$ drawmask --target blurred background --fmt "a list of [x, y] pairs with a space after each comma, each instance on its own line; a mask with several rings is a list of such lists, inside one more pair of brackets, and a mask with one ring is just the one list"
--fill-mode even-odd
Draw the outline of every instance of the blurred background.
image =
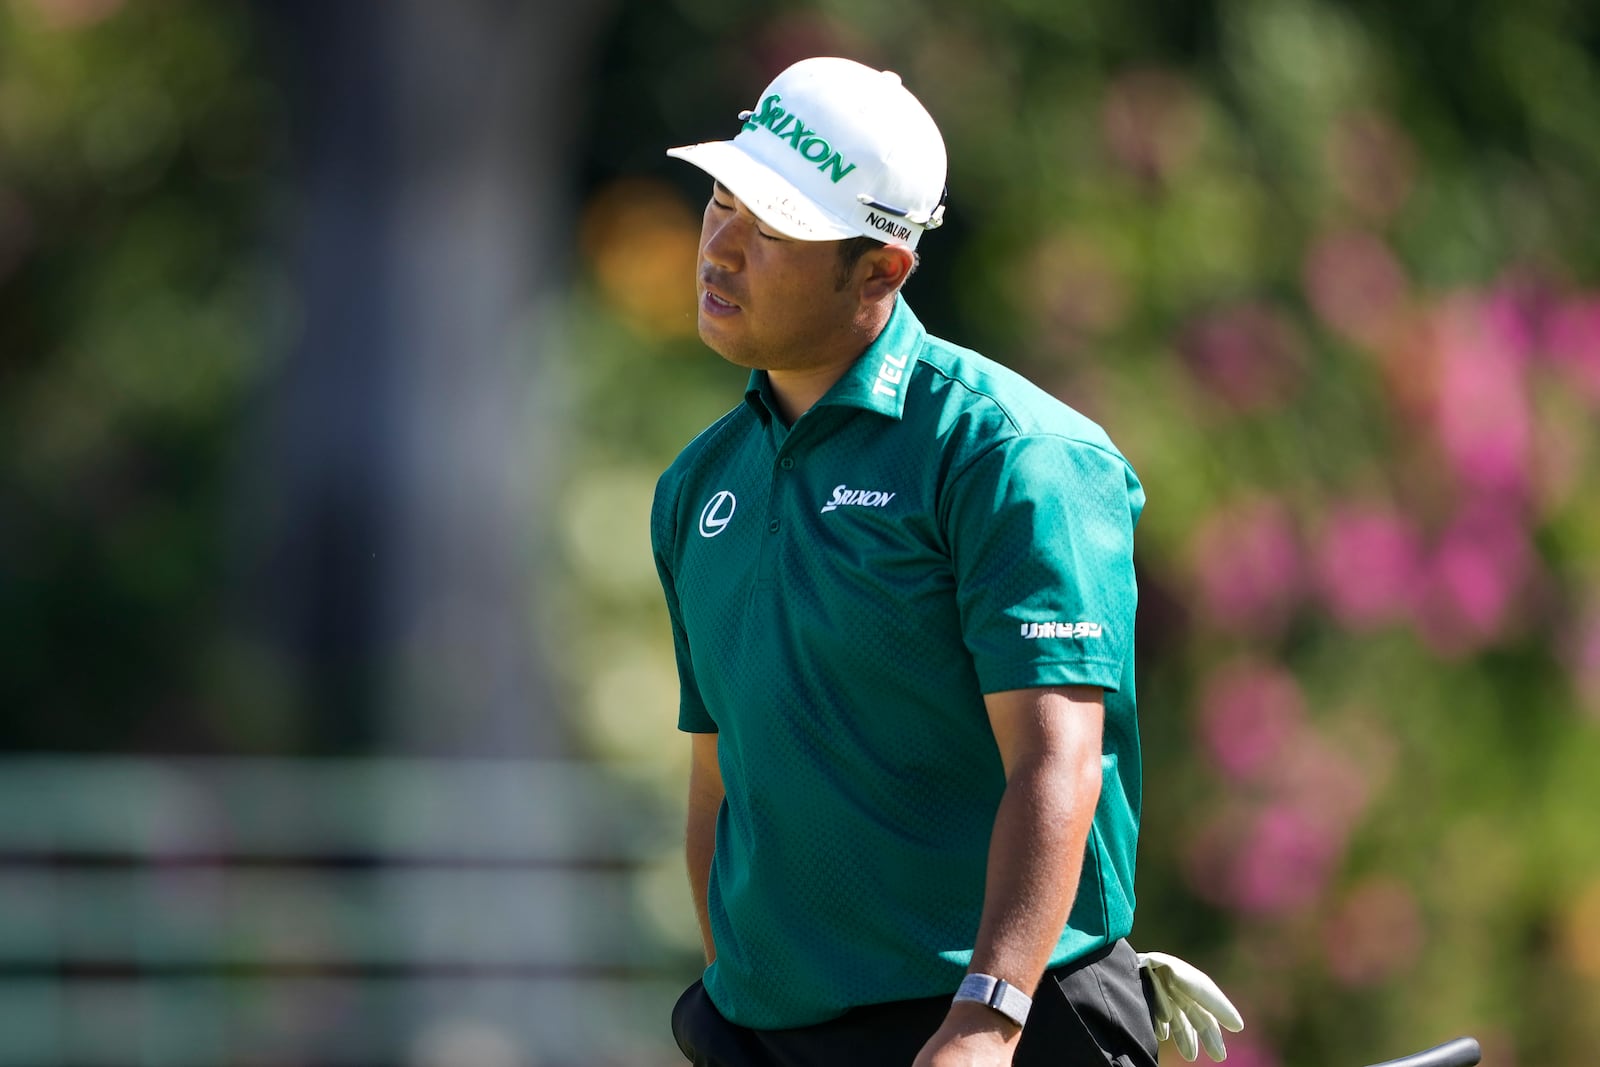
[[1215, 975], [1249, 1021], [1228, 1043], [1233, 1067], [1354, 1067], [1470, 1031], [1494, 1067], [1592, 1064], [1600, 1032], [1600, 7], [1582, 0], [1075, 0], [602, 0], [572, 5], [500, 0], [0, 0], [0, 1064], [543, 1067], [676, 1064], [666, 1013], [699, 964], [678, 829], [688, 744], [675, 732], [676, 679], [646, 531], [653, 480], [695, 431], [739, 401], [744, 379], [695, 340], [691, 272], [705, 179], [661, 154], [668, 145], [729, 136], [773, 73], [806, 54], [841, 54], [900, 71], [940, 122], [951, 150], [949, 224], [928, 240], [906, 296], [932, 330], [1010, 364], [1103, 423], [1142, 475], [1140, 686], [1148, 782], [1135, 944], [1183, 954]]

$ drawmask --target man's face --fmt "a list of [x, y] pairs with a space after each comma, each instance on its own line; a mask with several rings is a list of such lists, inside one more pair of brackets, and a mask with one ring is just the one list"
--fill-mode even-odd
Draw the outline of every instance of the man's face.
[[859, 354], [860, 345], [853, 327], [861, 305], [854, 285], [839, 286], [839, 242], [796, 241], [779, 235], [760, 222], [733, 194], [718, 182], [704, 211], [697, 281], [699, 334], [706, 345], [735, 365], [771, 370], [802, 369], [824, 365]]

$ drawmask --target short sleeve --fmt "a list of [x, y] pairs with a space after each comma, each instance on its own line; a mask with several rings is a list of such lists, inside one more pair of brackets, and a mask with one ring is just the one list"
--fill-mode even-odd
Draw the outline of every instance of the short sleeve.
[[652, 507], [651, 520], [652, 549], [670, 620], [680, 687], [678, 729], [690, 733], [714, 733], [719, 730], [703, 701], [695, 676], [686, 630], [684, 626], [671, 563], [676, 554], [676, 494], [667, 488], [667, 482], [664, 477], [658, 484]]
[[993, 446], [953, 478], [942, 515], [951, 549], [963, 634], [984, 692], [1052, 685], [1091, 685], [1114, 691], [1122, 687], [1124, 665], [1130, 663], [1137, 598], [1133, 559], [1133, 531], [1144, 502], [1143, 490], [1127, 462], [1114, 451], [1063, 436], [1033, 435], [1009, 439]]

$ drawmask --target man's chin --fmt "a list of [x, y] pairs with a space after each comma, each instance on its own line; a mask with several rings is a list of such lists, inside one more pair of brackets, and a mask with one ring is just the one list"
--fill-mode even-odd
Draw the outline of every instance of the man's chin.
[[718, 328], [719, 324], [714, 322], [709, 325], [703, 316], [699, 319], [698, 330], [702, 342], [710, 349], [726, 361], [734, 365], [754, 370], [758, 365], [744, 346], [737, 343], [722, 330]]

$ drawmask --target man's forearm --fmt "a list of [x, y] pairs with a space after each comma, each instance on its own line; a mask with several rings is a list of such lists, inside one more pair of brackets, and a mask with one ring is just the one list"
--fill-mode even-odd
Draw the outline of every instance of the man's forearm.
[[725, 794], [719, 767], [719, 736], [714, 733], [691, 734], [691, 761], [687, 796], [686, 849], [687, 871], [707, 964], [714, 961], [716, 954], [709, 918], [709, 881], [715, 850], [716, 825]]
[[998, 976], [1032, 995], [1056, 945], [1074, 901], [1088, 835], [1100, 789], [1100, 765], [1097, 753], [1095, 759], [1064, 767], [1059, 760], [1034, 760], [1014, 768], [997, 813], [989, 853], [984, 906], [970, 971]]
[[[1075, 896], [1088, 833], [1099, 792], [1099, 759], [1089, 768], [1045, 761], [1025, 761], [1012, 769], [996, 816], [989, 854], [983, 910], [969, 972], [994, 976], [1032, 995], [1037, 987], [1070, 912]], [[940, 1029], [920, 1051], [914, 1067], [942, 1067], [946, 1064], [1010, 1064], [1021, 1032], [1015, 1023], [981, 1003], [953, 1002]]]
[[686, 857], [689, 880], [707, 964], [713, 962], [716, 954], [710, 927], [708, 900], [710, 871], [714, 853], [715, 829], [718, 807], [698, 804], [692, 798], [686, 828]]

